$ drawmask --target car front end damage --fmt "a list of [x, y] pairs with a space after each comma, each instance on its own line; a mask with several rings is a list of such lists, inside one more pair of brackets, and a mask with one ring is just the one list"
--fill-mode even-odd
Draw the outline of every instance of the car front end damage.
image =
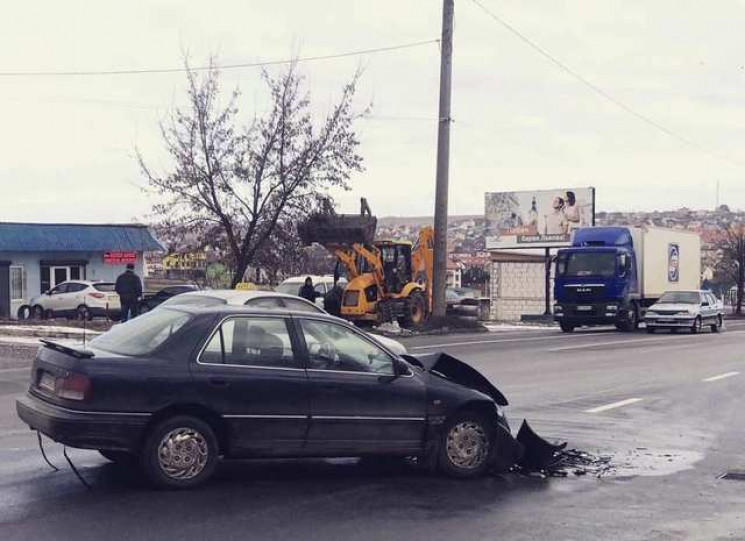
[[475, 409], [494, 421], [493, 443], [496, 450], [491, 456], [491, 471], [506, 471], [516, 466], [526, 470], [541, 470], [552, 466], [558, 459], [558, 454], [567, 444], [552, 444], [540, 436], [524, 420], [516, 435], [513, 435], [503, 407], [508, 406], [507, 398], [484, 376], [468, 364], [445, 353], [434, 353], [415, 356], [409, 355], [404, 356], [405, 360], [431, 377], [475, 391], [464, 404], [462, 396], [455, 392], [449, 393], [447, 385], [432, 385], [436, 390], [431, 392], [428, 408], [428, 431], [425, 452], [425, 461], [428, 466], [434, 468], [439, 449], [443, 441], [443, 432], [448, 416], [453, 413], [453, 407]]

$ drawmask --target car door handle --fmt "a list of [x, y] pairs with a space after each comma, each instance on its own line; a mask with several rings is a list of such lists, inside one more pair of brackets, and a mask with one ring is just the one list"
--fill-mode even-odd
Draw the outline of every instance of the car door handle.
[[209, 378], [208, 379], [208, 383], [213, 386], [220, 387], [227, 387], [229, 386], [229, 382], [227, 380], [220, 378], [215, 377], [211, 377]]

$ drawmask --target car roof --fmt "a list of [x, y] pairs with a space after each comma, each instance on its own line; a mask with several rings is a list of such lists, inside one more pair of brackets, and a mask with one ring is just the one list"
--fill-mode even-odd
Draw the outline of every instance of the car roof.
[[316, 312], [299, 311], [284, 308], [260, 307], [240, 305], [214, 305], [210, 306], [196, 305], [174, 305], [172, 306], [165, 306], [161, 309], [169, 309], [196, 315], [201, 314], [238, 315], [257, 315], [290, 316], [319, 318], [333, 322], [342, 323], [353, 326], [350, 322], [320, 311]]
[[248, 301], [257, 298], [267, 297], [274, 298], [286, 298], [296, 300], [304, 300], [300, 296], [270, 291], [254, 290], [201, 290], [180, 294], [179, 298], [194, 298], [203, 297], [220, 299], [226, 301], [227, 305], [234, 306], [242, 306]]
[[334, 278], [330, 275], [323, 276], [317, 275], [304, 275], [302, 276], [291, 277], [284, 280], [281, 284], [289, 283], [287, 284], [296, 283], [303, 283], [309, 276], [314, 283], [318, 282], [333, 282]]
[[100, 280], [96, 281], [88, 280], [66, 280], [68, 281], [60, 282], [57, 286], [64, 284], [82, 284], [87, 286], [98, 285], [114, 285], [114, 281], [106, 281]]

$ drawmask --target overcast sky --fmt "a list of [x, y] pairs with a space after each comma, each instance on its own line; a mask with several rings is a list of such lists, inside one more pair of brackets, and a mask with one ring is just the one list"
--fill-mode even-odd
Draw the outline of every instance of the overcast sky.
[[[721, 182], [721, 202], [745, 209], [745, 32], [745, 2], [732, 0], [626, 0], [480, 0], [489, 8], [572, 69], [620, 101], [678, 135], [719, 154], [721, 158], [688, 146], [598, 96], [496, 23], [470, 0], [456, 0], [450, 187], [450, 213], [484, 213], [484, 192], [571, 186], [596, 186], [599, 210], [640, 210], [714, 207], [717, 179]], [[440, 31], [440, 0], [214, 0], [207, 2], [169, 0], [91, 1], [5, 1], [0, 26], [0, 72], [31, 71], [178, 68], [185, 50], [197, 65], [215, 53], [224, 64], [330, 54], [437, 39]], [[0, 221], [128, 221], [145, 217], [151, 207], [133, 154], [136, 146], [154, 163], [165, 167], [157, 122], [184, 99], [183, 73], [95, 77], [0, 77]], [[439, 57], [437, 44], [379, 54], [303, 64], [316, 108], [325, 111], [360, 63], [367, 68], [356, 100], [360, 108], [373, 104], [372, 117], [358, 123], [367, 170], [353, 179], [354, 190], [337, 197], [343, 210], [356, 211], [358, 197], [366, 196], [377, 215], [429, 215], [433, 208]], [[257, 69], [246, 69], [223, 73], [223, 86], [242, 89], [241, 109], [247, 117], [267, 106]]]

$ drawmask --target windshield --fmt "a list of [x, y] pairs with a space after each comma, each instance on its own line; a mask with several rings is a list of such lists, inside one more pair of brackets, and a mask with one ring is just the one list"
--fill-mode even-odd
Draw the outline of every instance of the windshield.
[[571, 253], [563, 257], [559, 261], [559, 274], [566, 276], [573, 277], [593, 276], [610, 277], [614, 276], [616, 268], [616, 254], [613, 252], [591, 252], [589, 253]]
[[189, 321], [191, 316], [183, 312], [167, 309], [161, 309], [144, 314], [123, 324], [117, 325], [107, 332], [91, 341], [91, 345], [96, 348], [117, 354], [131, 356], [144, 355], [152, 352], [161, 345]]
[[276, 292], [293, 295], [298, 295], [301, 288], [303, 284], [296, 282], [292, 283], [283, 283], [276, 287]]
[[699, 304], [701, 300], [699, 292], [665, 292], [658, 302], [662, 304]]
[[167, 306], [171, 307], [176, 306], [218, 306], [227, 304], [227, 300], [216, 297], [214, 297], [203, 295], [192, 295], [184, 293], [173, 297], [162, 303], [161, 306]]

